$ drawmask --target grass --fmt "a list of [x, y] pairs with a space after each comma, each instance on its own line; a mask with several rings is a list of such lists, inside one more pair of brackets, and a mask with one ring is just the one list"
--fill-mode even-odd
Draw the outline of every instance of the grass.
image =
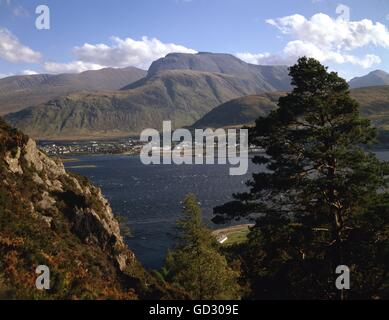
[[249, 229], [252, 225], [245, 224], [245, 225], [232, 226], [232, 227], [216, 230], [212, 234], [216, 237], [224, 235], [228, 237], [227, 241], [222, 244], [225, 246], [239, 244], [244, 242], [247, 241], [247, 237], [250, 231]]

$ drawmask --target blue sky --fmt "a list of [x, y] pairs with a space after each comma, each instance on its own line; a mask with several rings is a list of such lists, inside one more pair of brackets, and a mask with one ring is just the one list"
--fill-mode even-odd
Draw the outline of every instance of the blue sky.
[[[266, 64], [292, 64], [298, 55], [307, 54], [314, 56], [346, 78], [364, 74], [375, 69], [389, 70], [389, 0], [355, 0], [351, 1], [315, 0], [144, 0], [65, 0], [38, 1], [32, 0], [0, 0], [0, 76], [16, 74], [75, 72], [104, 67], [121, 67], [129, 65], [147, 68], [151, 61], [173, 51], [189, 52], [202, 51], [231, 53], [251, 63]], [[35, 8], [42, 3], [50, 8], [50, 30], [38, 30], [35, 26]], [[340, 5], [348, 10], [350, 19], [345, 15], [341, 17], [336, 10]]]

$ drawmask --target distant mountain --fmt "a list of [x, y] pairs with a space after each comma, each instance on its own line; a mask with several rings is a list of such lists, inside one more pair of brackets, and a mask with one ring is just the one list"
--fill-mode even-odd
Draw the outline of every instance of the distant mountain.
[[104, 91], [92, 93], [76, 93], [61, 97], [35, 107], [5, 116], [7, 121], [34, 137], [42, 139], [83, 139], [133, 135], [138, 135], [144, 128], [153, 128], [160, 129], [163, 120], [172, 120], [175, 127], [179, 127], [191, 125], [215, 107], [232, 99], [249, 95], [257, 95], [269, 91], [279, 91], [290, 87], [286, 67], [261, 67], [248, 64], [230, 55], [204, 53], [195, 55], [179, 54], [171, 54], [153, 64], [145, 78], [124, 87], [119, 91]]
[[11, 124], [23, 130], [34, 137], [42, 139], [74, 139], [97, 138], [132, 135], [138, 135], [144, 128], [153, 128], [160, 129], [164, 120], [172, 120], [175, 127], [190, 125], [214, 108], [224, 102], [234, 98], [263, 92], [245, 79], [241, 79], [227, 75], [203, 72], [183, 70], [162, 71], [130, 89], [119, 91], [84, 92], [74, 93], [35, 107], [31, 107], [16, 113], [8, 114], [5, 118]]
[[59, 96], [78, 91], [85, 90], [95, 91], [96, 90], [118, 90], [122, 87], [138, 80], [142, 78], [146, 75], [146, 71], [132, 67], [119, 69], [108, 68], [95, 71], [88, 71], [78, 74], [65, 74], [51, 75], [47, 74], [22, 76], [16, 76], [0, 79], [0, 115], [18, 111], [30, 106], [41, 104]]
[[358, 88], [367, 87], [378, 86], [389, 85], [389, 74], [386, 72], [381, 70], [377, 70], [372, 72], [365, 76], [353, 78], [349, 83], [349, 84], [351, 88]]
[[283, 93], [276, 92], [274, 93], [268, 93], [252, 96], [248, 96], [232, 100], [221, 105], [215, 108], [203, 117], [192, 126], [194, 128], [216, 128], [237, 126], [250, 125], [254, 123], [257, 118], [261, 116], [263, 117], [268, 115], [273, 110], [277, 108], [278, 99]]
[[[257, 96], [250, 96], [232, 100], [215, 108], [194, 124], [192, 128], [216, 128], [243, 125], [253, 125], [259, 116], [266, 116], [269, 112], [277, 107], [279, 97], [284, 93], [270, 93]], [[361, 112], [362, 116], [371, 120], [374, 126], [382, 130], [389, 130], [389, 86], [381, 86], [377, 87], [372, 87], [353, 89], [351, 92], [352, 97], [358, 101], [361, 106]]]
[[205, 53], [191, 54], [174, 53], [168, 55], [164, 58], [159, 59], [152, 64], [148, 72], [148, 76], [151, 77], [163, 70], [186, 70], [201, 71], [225, 74], [248, 80], [256, 86], [265, 92], [276, 91], [288, 91], [291, 87], [289, 74], [287, 66], [260, 66], [247, 63], [230, 54]]

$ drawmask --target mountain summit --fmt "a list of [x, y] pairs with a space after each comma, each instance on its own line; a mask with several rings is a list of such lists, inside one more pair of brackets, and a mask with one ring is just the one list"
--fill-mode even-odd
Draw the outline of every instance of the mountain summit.
[[360, 77], [353, 78], [349, 83], [351, 88], [358, 88], [367, 87], [378, 86], [389, 85], [389, 74], [386, 72], [382, 70], [375, 70], [364, 76]]
[[265, 91], [290, 90], [290, 80], [287, 66], [262, 66], [249, 64], [232, 55], [228, 54], [200, 52], [196, 54], [190, 54], [174, 53], [169, 55], [154, 62], [151, 66], [148, 72], [148, 76], [150, 77], [164, 70], [187, 70], [200, 71], [225, 74], [245, 79], [255, 84]]

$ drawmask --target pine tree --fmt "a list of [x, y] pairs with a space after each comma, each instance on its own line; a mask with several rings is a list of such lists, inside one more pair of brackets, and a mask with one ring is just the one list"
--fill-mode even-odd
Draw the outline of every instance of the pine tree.
[[192, 299], [199, 300], [214, 300], [235, 299], [239, 299], [239, 287], [237, 283], [238, 273], [230, 269], [224, 256], [220, 254], [216, 240], [209, 229], [203, 224], [202, 219], [201, 210], [194, 195], [188, 195], [184, 201], [184, 215], [182, 219], [177, 222], [178, 235], [177, 238], [177, 245], [175, 251], [168, 253], [166, 260], [165, 274], [166, 280], [182, 288], [188, 292]]
[[[215, 209], [216, 221], [251, 217], [256, 220], [256, 226], [251, 233], [246, 257], [246, 274], [250, 281], [254, 298], [305, 298], [334, 299], [387, 297], [389, 285], [389, 216], [388, 197], [384, 192], [386, 185], [387, 164], [378, 162], [377, 157], [362, 146], [374, 141], [376, 133], [368, 121], [360, 118], [358, 103], [350, 97], [348, 83], [334, 72], [330, 72], [316, 60], [303, 57], [299, 59], [298, 63], [289, 69], [294, 90], [279, 100], [278, 109], [272, 112], [268, 118], [259, 118], [250, 134], [250, 142], [266, 150], [266, 155], [255, 157], [254, 162], [266, 168], [261, 172], [253, 175], [253, 179], [248, 182], [249, 192], [235, 195], [236, 201]], [[349, 291], [335, 289], [336, 269], [340, 265], [347, 265], [351, 270], [352, 287]]]

